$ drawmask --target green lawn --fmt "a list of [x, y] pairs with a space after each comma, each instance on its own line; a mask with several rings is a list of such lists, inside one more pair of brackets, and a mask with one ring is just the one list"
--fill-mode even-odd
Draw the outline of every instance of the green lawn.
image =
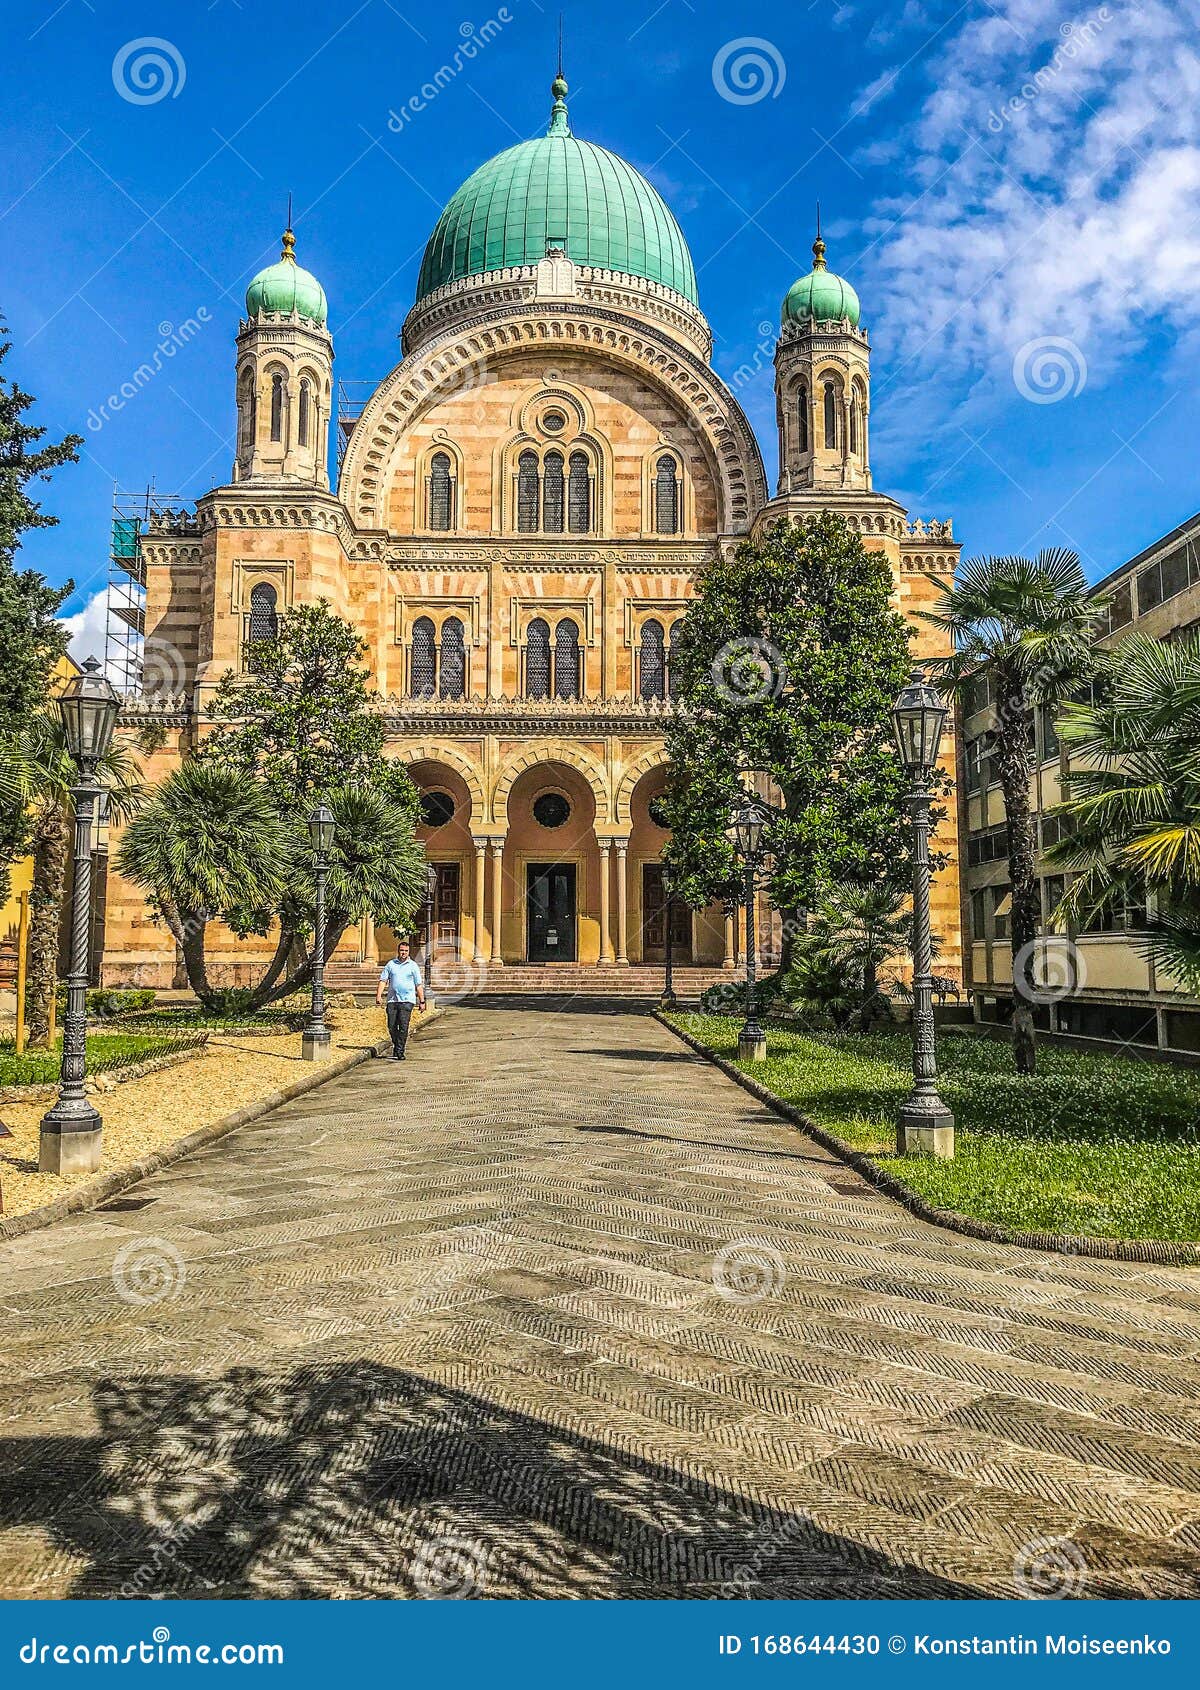
[[[137, 1032], [106, 1032], [88, 1034], [86, 1059], [88, 1074], [96, 1074], [201, 1045], [204, 1037], [194, 1033], [183, 1037], [164, 1034]], [[18, 1057], [12, 1040], [0, 1041], [0, 1086], [53, 1084], [59, 1078], [61, 1059], [61, 1038], [53, 1050], [27, 1050]]]
[[[906, 1030], [866, 1038], [770, 1030], [767, 1062], [740, 1066], [819, 1125], [872, 1156], [929, 1202], [1006, 1228], [1122, 1238], [1200, 1241], [1200, 1070], [1040, 1047], [1036, 1079], [1023, 1079], [1014, 1072], [1008, 1045], [966, 1032], [938, 1035], [942, 1095], [957, 1117], [956, 1156], [952, 1162], [894, 1156], [895, 1110], [911, 1085], [910, 1040]], [[672, 1021], [735, 1064], [738, 1018], [680, 1013]]]

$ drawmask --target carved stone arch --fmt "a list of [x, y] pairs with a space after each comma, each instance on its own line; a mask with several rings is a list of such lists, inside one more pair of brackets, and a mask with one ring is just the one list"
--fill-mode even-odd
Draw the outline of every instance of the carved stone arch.
[[545, 764], [560, 763], [570, 767], [582, 774], [592, 790], [596, 811], [595, 824], [598, 830], [610, 823], [611, 809], [608, 787], [603, 764], [581, 746], [565, 741], [540, 741], [511, 756], [499, 771], [492, 793], [492, 815], [496, 828], [508, 829], [508, 801], [511, 790], [518, 777], [529, 769]]
[[[554, 319], [543, 314], [513, 323], [488, 323], [445, 338], [402, 361], [373, 394], [351, 437], [339, 486], [342, 498], [359, 527], [386, 529], [386, 498], [406, 434], [438, 398], [439, 390], [461, 380], [462, 369], [486, 369], [510, 346], [512, 333], [547, 342]], [[712, 369], [698, 360], [690, 364], [650, 332], [622, 332], [577, 310], [578, 345], [604, 349], [614, 362], [625, 365], [665, 392], [684, 415], [695, 417], [697, 443], [708, 457], [717, 495], [719, 531], [732, 534], [744, 534], [767, 499], [766, 478], [757, 442], [736, 399]]]
[[470, 824], [472, 833], [483, 827], [486, 821], [486, 802], [481, 770], [455, 746], [437, 739], [414, 742], [405, 741], [397, 757], [405, 766], [426, 763], [442, 764], [459, 774], [468, 788], [471, 800], [471, 813]]
[[663, 746], [652, 746], [640, 753], [624, 772], [618, 784], [614, 809], [615, 823], [627, 831], [632, 825], [632, 798], [639, 781], [647, 774], [660, 767], [665, 768], [670, 765]]

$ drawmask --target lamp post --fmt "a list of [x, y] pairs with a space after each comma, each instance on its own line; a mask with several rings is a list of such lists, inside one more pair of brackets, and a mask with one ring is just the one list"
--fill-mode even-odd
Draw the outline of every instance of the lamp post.
[[763, 832], [775, 813], [772, 806], [752, 792], [742, 789], [736, 799], [732, 815], [731, 834], [737, 852], [745, 865], [746, 961], [746, 1017], [738, 1039], [738, 1055], [741, 1060], [762, 1061], [767, 1053], [766, 1036], [757, 1019], [755, 1001], [756, 969], [755, 910], [756, 871], [761, 861]]
[[668, 875], [663, 872], [665, 932], [664, 949], [664, 988], [660, 998], [660, 1008], [666, 1011], [674, 1011], [678, 1006], [678, 1000], [673, 985], [673, 946], [672, 921], [673, 889]]
[[899, 1111], [897, 1126], [897, 1153], [951, 1158], [954, 1154], [954, 1117], [938, 1095], [934, 1014], [932, 1001], [929, 844], [933, 777], [947, 709], [937, 689], [927, 683], [923, 671], [917, 667], [909, 684], [900, 691], [893, 708], [893, 723], [901, 761], [910, 784], [908, 799], [913, 828], [913, 1089]]
[[96, 798], [95, 769], [111, 745], [121, 701], [94, 658], [89, 658], [54, 701], [78, 778], [72, 788], [75, 818], [70, 954], [58, 1100], [41, 1120], [38, 1169], [59, 1174], [94, 1172], [101, 1162], [102, 1118], [85, 1094], [86, 1003], [91, 895], [91, 830]]
[[331, 1054], [331, 1037], [325, 1022], [324, 968], [325, 922], [325, 884], [328, 867], [328, 855], [332, 845], [335, 831], [334, 816], [322, 802], [311, 813], [308, 819], [308, 828], [313, 850], [313, 863], [315, 882], [315, 906], [312, 989], [310, 1019], [302, 1037], [302, 1059], [307, 1060], [324, 1060]]

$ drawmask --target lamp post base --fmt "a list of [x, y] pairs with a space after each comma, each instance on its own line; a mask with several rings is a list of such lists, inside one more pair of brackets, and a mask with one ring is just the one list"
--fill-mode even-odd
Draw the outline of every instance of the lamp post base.
[[302, 1059], [308, 1061], [326, 1061], [332, 1053], [331, 1035], [326, 1027], [315, 1028], [309, 1027], [304, 1030], [302, 1041]]
[[98, 1112], [93, 1110], [88, 1114], [82, 1114], [67, 1122], [49, 1115], [43, 1118], [40, 1130], [39, 1153], [39, 1172], [66, 1175], [93, 1173], [100, 1169], [102, 1153], [102, 1120]]
[[739, 1033], [737, 1052], [739, 1061], [757, 1062], [765, 1060], [767, 1055], [767, 1039], [761, 1028], [756, 1025], [743, 1027]]
[[953, 1159], [955, 1153], [954, 1134], [954, 1118], [952, 1112], [938, 1101], [933, 1106], [914, 1104], [911, 1100], [901, 1107], [897, 1120], [897, 1154]]
[[659, 1003], [659, 1007], [665, 1011], [673, 1011], [677, 1009], [678, 1005], [678, 999], [676, 994], [672, 988], [671, 990], [664, 990], [660, 996]]

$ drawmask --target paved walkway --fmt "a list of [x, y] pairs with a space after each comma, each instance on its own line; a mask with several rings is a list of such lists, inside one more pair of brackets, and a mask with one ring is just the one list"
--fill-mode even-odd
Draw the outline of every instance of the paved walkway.
[[1200, 1582], [1200, 1275], [1021, 1252], [958, 1238], [912, 1220], [640, 1015], [543, 1007], [459, 1007], [427, 1031], [403, 1067], [374, 1062], [149, 1180], [99, 1211], [0, 1248], [0, 1592], [7, 1596], [746, 1595], [1197, 1595]]

